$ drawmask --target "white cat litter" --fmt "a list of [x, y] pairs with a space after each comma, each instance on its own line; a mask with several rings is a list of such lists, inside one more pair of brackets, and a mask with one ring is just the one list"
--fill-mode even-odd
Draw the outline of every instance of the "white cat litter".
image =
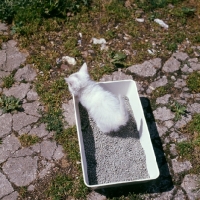
[[162, 27], [166, 29], [170, 28], [169, 27], [164, 21], [156, 18], [155, 20], [154, 18], [154, 22], [155, 22], [161, 26]]
[[144, 182], [155, 179], [159, 176], [159, 172], [151, 142], [149, 132], [146, 123], [141, 105], [137, 91], [137, 88], [135, 82], [131, 80], [127, 80], [123, 81], [118, 81], [98, 83], [105, 89], [111, 91], [116, 95], [120, 94], [128, 98], [127, 105], [130, 103], [129, 110], [133, 112], [131, 119], [126, 126], [121, 128], [118, 133], [105, 134], [101, 133], [92, 119], [88, 119], [87, 113], [79, 104], [77, 98], [73, 97], [75, 108], [75, 112], [77, 128], [81, 157], [81, 162], [83, 171], [84, 181], [87, 186], [94, 189], [111, 186]]

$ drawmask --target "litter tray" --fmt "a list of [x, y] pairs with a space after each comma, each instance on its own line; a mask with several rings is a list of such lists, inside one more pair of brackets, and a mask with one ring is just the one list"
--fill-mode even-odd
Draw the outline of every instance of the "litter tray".
[[77, 98], [73, 96], [75, 115], [76, 124], [80, 150], [82, 168], [84, 180], [85, 185], [90, 188], [95, 189], [119, 186], [128, 184], [132, 184], [145, 182], [156, 179], [159, 175], [159, 170], [157, 164], [156, 159], [152, 145], [149, 132], [147, 126], [142, 107], [138, 93], [135, 81], [131, 80], [124, 80], [120, 81], [113, 81], [103, 82], [99, 83], [104, 89], [109, 91], [118, 96], [120, 93], [120, 95], [128, 97], [130, 105], [132, 109], [139, 134], [139, 138], [140, 142], [145, 154], [146, 158], [146, 165], [149, 176], [149, 178], [144, 179], [140, 179], [129, 181], [121, 181], [109, 183], [90, 185], [87, 170], [87, 164], [85, 152], [84, 148], [83, 135], [81, 129], [81, 123], [79, 111], [79, 102]]

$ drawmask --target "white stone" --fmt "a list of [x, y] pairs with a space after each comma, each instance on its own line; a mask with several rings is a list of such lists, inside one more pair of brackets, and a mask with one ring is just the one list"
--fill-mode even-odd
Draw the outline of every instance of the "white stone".
[[154, 21], [160, 25], [162, 27], [166, 29], [170, 28], [169, 27], [163, 20], [158, 19], [154, 19]]
[[68, 64], [72, 65], [76, 65], [76, 61], [75, 58], [68, 56], [64, 56], [63, 55], [62, 60], [67, 62]]
[[136, 18], [135, 20], [138, 22], [143, 23], [144, 22], [144, 18]]
[[96, 38], [92, 38], [93, 44], [106, 44], [106, 40], [103, 38], [98, 39]]

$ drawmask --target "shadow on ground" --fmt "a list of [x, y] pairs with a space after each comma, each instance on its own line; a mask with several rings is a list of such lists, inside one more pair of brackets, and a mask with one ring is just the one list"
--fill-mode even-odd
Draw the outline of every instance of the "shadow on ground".
[[141, 194], [149, 194], [165, 192], [172, 190], [173, 186], [172, 178], [170, 174], [166, 159], [164, 153], [162, 146], [162, 143], [158, 133], [154, 117], [152, 111], [149, 99], [144, 97], [140, 98], [143, 109], [147, 124], [150, 134], [151, 139], [156, 157], [157, 162], [160, 173], [160, 176], [155, 180], [140, 184], [124, 185], [126, 186], [108, 188], [97, 190], [95, 191], [97, 192], [104, 195], [108, 198], [119, 197], [123, 195], [126, 196], [130, 193]]

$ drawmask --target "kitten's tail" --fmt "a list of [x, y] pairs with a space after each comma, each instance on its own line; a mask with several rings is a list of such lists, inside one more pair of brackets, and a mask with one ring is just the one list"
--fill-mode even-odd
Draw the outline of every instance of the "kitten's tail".
[[119, 100], [120, 104], [120, 110], [122, 114], [122, 118], [123, 124], [124, 126], [126, 124], [129, 118], [129, 114], [124, 102], [124, 101], [121, 95], [118, 95]]

